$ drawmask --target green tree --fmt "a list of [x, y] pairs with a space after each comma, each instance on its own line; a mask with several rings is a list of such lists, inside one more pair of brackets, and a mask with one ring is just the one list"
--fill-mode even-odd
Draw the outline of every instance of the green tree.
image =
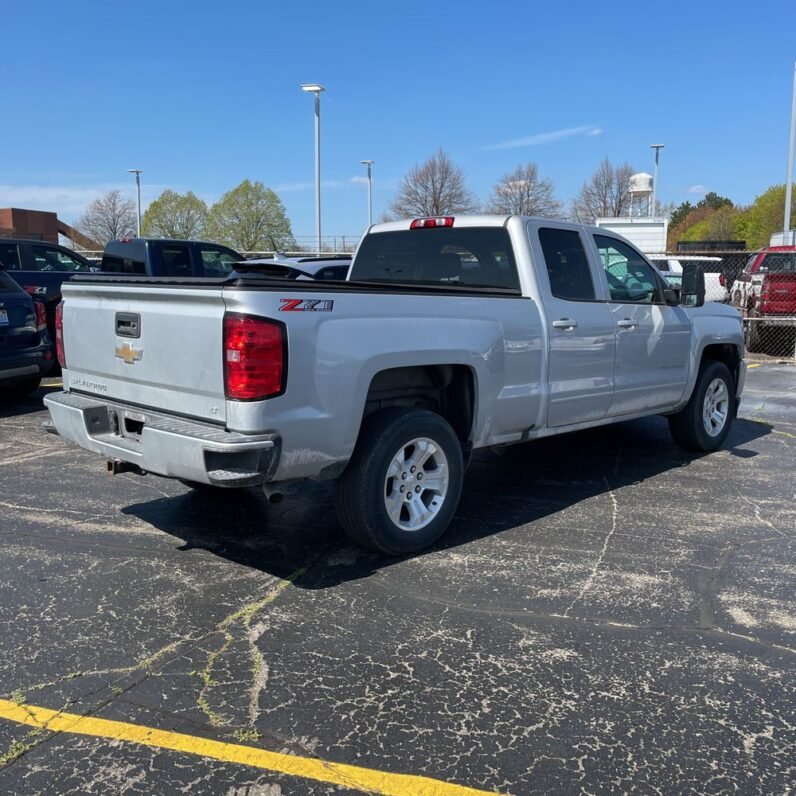
[[166, 190], [149, 205], [144, 215], [142, 224], [145, 234], [150, 236], [179, 239], [201, 238], [205, 232], [208, 214], [207, 204], [190, 191], [182, 195], [172, 190]]
[[219, 201], [210, 208], [206, 231], [208, 237], [231, 246], [239, 251], [294, 250], [296, 246], [290, 223], [283, 205], [277, 194], [260, 182], [252, 182], [247, 179], [223, 195]]
[[733, 203], [729, 198], [720, 196], [716, 193], [711, 191], [706, 194], [697, 204], [697, 208], [707, 207], [713, 210], [718, 210], [725, 206], [733, 207]]
[[687, 216], [694, 208], [690, 201], [686, 201], [682, 203], [672, 211], [670, 219], [670, 227], [676, 227], [680, 226]]
[[[736, 223], [736, 232], [739, 237], [745, 240], [748, 248], [758, 248], [768, 245], [772, 233], [782, 231], [784, 219], [785, 184], [771, 186], [756, 198], [751, 206], [741, 213]], [[792, 217], [796, 217], [796, 190], [792, 198]]]

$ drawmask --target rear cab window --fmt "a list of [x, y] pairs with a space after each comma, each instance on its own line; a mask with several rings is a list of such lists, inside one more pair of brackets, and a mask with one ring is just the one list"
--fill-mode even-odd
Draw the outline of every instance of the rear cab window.
[[143, 243], [131, 242], [118, 242], [114, 241], [107, 244], [102, 260], [101, 267], [102, 272], [137, 275], [143, 275], [147, 274], [146, 265], [146, 255]]
[[407, 284], [438, 284], [477, 287], [519, 289], [519, 280], [508, 230], [502, 227], [446, 227], [371, 233], [364, 238], [355, 258], [349, 279], [353, 281], [392, 282]]

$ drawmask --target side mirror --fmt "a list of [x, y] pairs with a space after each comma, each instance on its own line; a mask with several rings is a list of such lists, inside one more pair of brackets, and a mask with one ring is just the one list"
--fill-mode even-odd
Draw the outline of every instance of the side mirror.
[[683, 307], [700, 307], [704, 305], [705, 301], [705, 281], [703, 268], [700, 264], [683, 262], [682, 281], [680, 295], [680, 302]]

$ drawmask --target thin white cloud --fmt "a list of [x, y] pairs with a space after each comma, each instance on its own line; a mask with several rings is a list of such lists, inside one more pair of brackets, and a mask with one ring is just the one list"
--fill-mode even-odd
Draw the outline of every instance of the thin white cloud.
[[357, 184], [368, 184], [368, 179], [366, 176], [358, 175], [350, 177], [349, 182]]
[[[135, 201], [135, 186], [131, 183], [107, 183], [92, 185], [24, 185], [0, 184], [0, 207], [13, 207], [54, 212], [61, 218], [68, 222], [75, 219], [82, 214], [88, 204], [109, 191], [119, 190], [125, 198]], [[142, 186], [142, 204], [145, 206], [169, 186], [154, 184], [148, 184], [144, 182]]]
[[533, 135], [486, 146], [484, 149], [493, 150], [508, 149], [539, 145], [554, 142], [566, 138], [576, 136], [596, 136], [602, 134], [602, 129], [591, 125], [586, 125], [572, 128], [567, 128]]
[[[295, 182], [291, 183], [285, 183], [273, 186], [273, 190], [279, 193], [301, 192], [307, 190], [314, 189], [316, 183], [312, 182]], [[321, 187], [334, 188], [341, 187], [345, 184], [338, 180], [321, 180]]]
[[698, 184], [690, 187], [688, 190], [689, 193], [698, 194], [704, 194], [707, 192], [707, 188], [704, 185]]

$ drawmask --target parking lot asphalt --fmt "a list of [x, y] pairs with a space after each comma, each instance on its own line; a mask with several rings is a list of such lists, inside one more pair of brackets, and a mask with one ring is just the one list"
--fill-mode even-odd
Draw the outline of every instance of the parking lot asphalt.
[[437, 795], [483, 791], [514, 794], [631, 793], [791, 793], [796, 779], [796, 367], [764, 363], [749, 371], [746, 398], [725, 449], [703, 457], [684, 453], [670, 441], [665, 419], [653, 418], [475, 455], [453, 527], [435, 549], [404, 561], [380, 557], [349, 546], [334, 517], [329, 484], [315, 484], [275, 507], [254, 490], [207, 495], [155, 476], [105, 475], [103, 460], [41, 430], [43, 390], [24, 402], [0, 405], [0, 794], [217, 794], [245, 796], [376, 792]]

